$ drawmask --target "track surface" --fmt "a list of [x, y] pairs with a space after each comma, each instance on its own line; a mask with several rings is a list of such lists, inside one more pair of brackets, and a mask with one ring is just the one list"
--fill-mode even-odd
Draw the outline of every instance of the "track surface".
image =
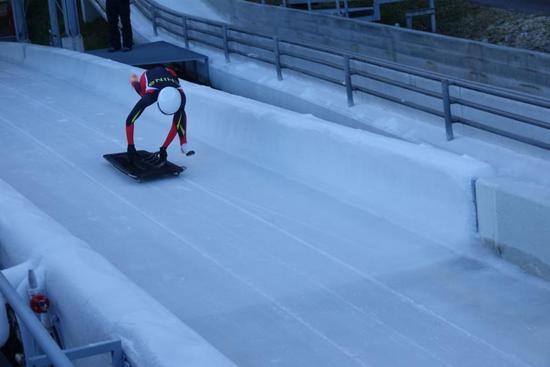
[[[240, 366], [352, 367], [358, 366], [547, 366], [550, 362], [550, 292], [545, 285], [485, 256], [481, 261], [460, 255], [440, 244], [434, 243], [264, 168], [248, 163], [200, 142], [193, 142], [199, 153], [191, 159], [179, 157], [174, 150], [169, 158], [190, 168], [179, 178], [138, 184], [121, 175], [102, 159], [102, 154], [119, 151], [125, 146], [123, 121], [131, 106], [120, 106], [106, 98], [65, 82], [10, 64], [0, 63], [0, 142], [4, 154], [0, 168], [0, 176], [64, 226], [84, 240], [159, 301]], [[161, 141], [170, 125], [147, 124], [147, 111], [136, 124], [137, 147], [152, 150]]]

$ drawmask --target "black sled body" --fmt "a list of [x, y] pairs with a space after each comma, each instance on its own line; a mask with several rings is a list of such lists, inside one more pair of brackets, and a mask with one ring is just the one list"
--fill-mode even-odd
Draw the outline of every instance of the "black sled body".
[[[102, 156], [111, 164], [120, 171], [131, 178], [141, 182], [141, 181], [164, 177], [167, 176], [177, 176], [186, 169], [186, 167], [180, 166], [168, 161], [163, 165], [159, 167], [144, 162], [137, 165], [130, 161], [125, 151], [121, 153], [107, 154]], [[141, 150], [137, 152], [140, 157], [145, 158], [152, 156], [153, 153]]]

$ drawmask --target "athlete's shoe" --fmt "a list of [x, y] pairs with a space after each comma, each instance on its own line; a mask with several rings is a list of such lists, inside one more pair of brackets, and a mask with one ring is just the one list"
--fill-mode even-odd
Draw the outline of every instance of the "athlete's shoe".
[[134, 144], [129, 144], [127, 147], [127, 153], [128, 159], [132, 162], [133, 162], [138, 158], [139, 158]]
[[167, 163], [167, 152], [165, 147], [161, 147], [158, 152], [152, 154], [144, 160], [147, 164], [158, 167], [160, 167]]

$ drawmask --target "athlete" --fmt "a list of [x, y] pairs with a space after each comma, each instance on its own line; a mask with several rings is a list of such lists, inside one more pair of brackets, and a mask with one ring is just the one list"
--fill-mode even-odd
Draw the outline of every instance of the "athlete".
[[167, 148], [174, 139], [176, 134], [179, 136], [181, 152], [188, 156], [192, 155], [196, 152], [187, 148], [186, 127], [187, 129], [187, 117], [185, 111], [186, 97], [180, 85], [176, 73], [172, 69], [159, 66], [144, 72], [139, 79], [136, 74], [132, 74], [130, 81], [132, 85], [141, 98], [136, 104], [126, 119], [126, 134], [128, 146], [127, 151], [129, 159], [136, 165], [140, 163], [141, 159], [138, 155], [134, 143], [134, 125], [136, 121], [145, 109], [156, 102], [160, 112], [166, 115], [173, 115], [171, 128], [164, 142], [157, 153], [152, 156], [147, 158], [146, 162], [154, 165], [161, 166], [165, 164], [167, 160]]

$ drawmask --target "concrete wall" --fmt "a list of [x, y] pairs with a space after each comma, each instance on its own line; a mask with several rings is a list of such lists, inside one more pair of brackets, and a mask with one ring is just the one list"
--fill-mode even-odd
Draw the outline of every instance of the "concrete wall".
[[496, 85], [542, 96], [550, 97], [550, 55], [466, 40], [372, 23], [359, 21], [273, 6], [264, 6], [242, 0], [204, 0], [221, 12], [228, 15], [234, 24], [242, 26], [254, 31], [278, 36], [283, 39], [346, 50], [410, 65], [431, 71], [443, 73], [459, 78]]
[[[320, 91], [313, 92], [317, 96], [312, 103], [305, 103], [305, 97], [312, 94], [294, 89], [299, 79], [302, 83], [309, 78], [289, 78], [288, 68], [283, 70], [283, 81], [272, 84], [263, 76], [258, 80], [258, 72], [251, 69], [246, 74], [239, 70], [229, 73], [227, 65], [214, 62], [224, 51], [215, 52], [210, 49], [203, 48], [198, 51], [210, 57], [210, 81], [215, 88], [303, 113], [310, 113], [327, 120], [354, 127], [368, 128], [364, 116], [356, 116], [360, 121], [353, 121], [341, 114], [337, 114], [331, 101], [329, 105], [321, 103]], [[452, 108], [453, 115], [472, 120], [492, 128], [500, 129], [521, 137], [533, 139], [542, 143], [550, 144], [550, 130], [530, 125], [456, 104]], [[517, 114], [550, 123], [550, 110], [478, 92], [466, 88], [451, 86], [450, 91], [451, 97], [458, 97], [466, 101], [492, 107], [508, 113]], [[357, 75], [353, 75], [352, 80], [354, 87], [360, 87], [392, 97], [399, 97], [401, 101], [414, 104], [443, 113], [443, 100]], [[403, 83], [438, 93], [442, 92], [440, 82], [369, 64], [354, 61], [350, 64], [355, 70], [359, 70], [400, 83]], [[342, 70], [312, 62], [308, 62], [294, 57], [283, 56], [282, 60], [285, 66], [308, 70], [324, 77], [339, 80], [340, 84], [331, 98], [346, 102], [344, 75]], [[262, 45], [268, 49], [273, 46], [272, 41], [232, 32], [231, 37], [243, 41], [245, 45], [232, 42], [231, 47], [239, 50], [242, 55], [254, 55], [270, 61], [273, 57], [272, 53], [259, 47], [250, 47], [247, 43]], [[320, 52], [308, 51], [294, 47], [286, 43], [281, 43], [280, 48], [282, 52], [293, 51], [315, 59], [335, 64], [343, 62], [342, 57]], [[172, 31], [170, 35], [162, 29], [158, 33], [166, 40], [177, 43], [184, 40], [171, 37], [181, 32], [180, 28], [163, 23], [167, 30]], [[207, 44], [221, 44], [221, 39], [192, 31], [194, 39]], [[193, 27], [200, 28], [219, 34], [219, 28], [194, 23]], [[246, 63], [250, 60], [231, 53], [231, 63]], [[275, 66], [266, 64], [268, 75], [275, 75]], [[363, 93], [355, 91], [356, 103], [361, 103]], [[270, 93], [266, 93], [266, 89], [281, 89], [275, 97]]]
[[550, 188], [503, 178], [485, 178], [477, 181], [476, 185], [479, 228], [479, 233], [484, 243], [492, 248], [505, 259], [540, 277], [550, 280]]

